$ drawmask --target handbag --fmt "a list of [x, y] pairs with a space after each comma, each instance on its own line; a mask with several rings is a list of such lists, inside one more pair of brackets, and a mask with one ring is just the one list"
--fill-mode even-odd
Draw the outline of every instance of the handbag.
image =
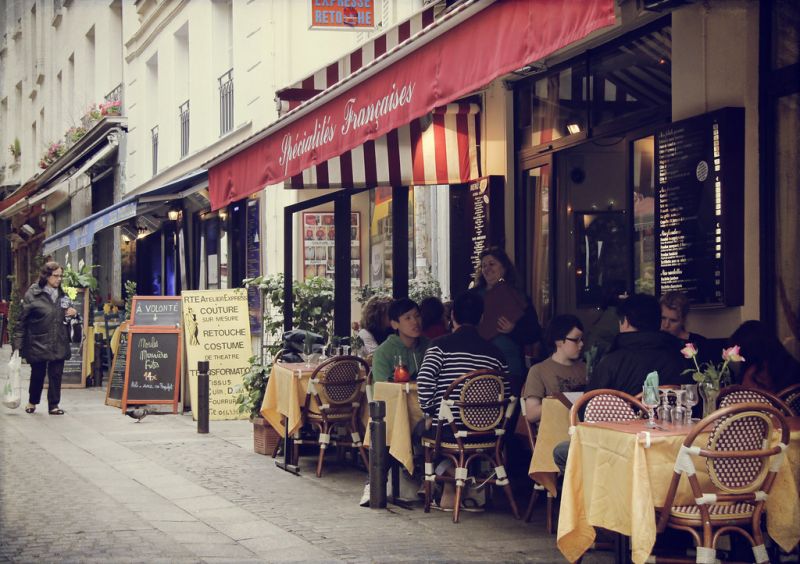
[[21, 386], [20, 377], [21, 359], [18, 351], [13, 352], [7, 365], [6, 376], [2, 384], [3, 396], [2, 402], [4, 406], [10, 409], [17, 409], [21, 403]]

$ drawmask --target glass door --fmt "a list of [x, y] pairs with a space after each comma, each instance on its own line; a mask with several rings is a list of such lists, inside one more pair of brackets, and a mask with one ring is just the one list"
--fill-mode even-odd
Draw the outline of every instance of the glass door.
[[546, 327], [553, 315], [553, 245], [552, 232], [553, 226], [552, 203], [552, 161], [549, 157], [525, 163], [522, 178], [522, 192], [521, 197], [523, 205], [517, 208], [522, 209], [524, 214], [520, 219], [522, 238], [517, 241], [517, 257], [518, 267], [528, 283], [527, 291], [531, 298], [542, 326]]

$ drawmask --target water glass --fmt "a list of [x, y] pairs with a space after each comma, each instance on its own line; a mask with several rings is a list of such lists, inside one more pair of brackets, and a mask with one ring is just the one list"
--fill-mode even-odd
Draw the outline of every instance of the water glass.
[[658, 387], [650, 386], [645, 385], [643, 388], [642, 398], [642, 402], [648, 409], [648, 414], [649, 418], [648, 427], [654, 428], [656, 425], [654, 420], [655, 408], [660, 404], [659, 398]]
[[671, 418], [673, 423], [677, 425], [684, 425], [691, 421], [691, 410], [686, 408], [684, 402], [685, 394], [683, 390], [674, 390], [674, 394], [676, 398], [676, 403], [671, 409]]

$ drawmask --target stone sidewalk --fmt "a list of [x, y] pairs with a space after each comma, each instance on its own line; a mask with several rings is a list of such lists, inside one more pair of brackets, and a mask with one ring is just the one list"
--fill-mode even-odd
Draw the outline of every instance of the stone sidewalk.
[[[121, 415], [121, 410], [104, 405], [105, 391], [98, 388], [64, 390], [61, 406], [67, 413], [61, 417], [47, 415], [45, 402], [33, 416], [23, 412], [28, 380], [24, 379], [23, 406], [13, 411], [0, 406], [0, 562], [395, 562], [412, 561], [441, 562], [558, 562], [563, 560], [555, 545], [555, 538], [544, 533], [543, 506], [530, 524], [515, 520], [502, 505], [483, 514], [464, 513], [458, 526], [451, 523], [449, 514], [434, 511], [426, 515], [420, 505], [408, 510], [391, 506], [386, 510], [372, 510], [357, 506], [366, 474], [346, 465], [327, 464], [323, 478], [315, 478], [313, 457], [302, 458], [300, 477], [278, 470], [271, 458], [252, 453], [252, 427], [247, 421], [211, 422], [211, 434], [199, 435], [190, 415], [150, 415], [140, 423]], [[0, 347], [0, 374], [4, 369], [11, 349]], [[610, 561], [609, 555], [590, 555], [584, 562]]]

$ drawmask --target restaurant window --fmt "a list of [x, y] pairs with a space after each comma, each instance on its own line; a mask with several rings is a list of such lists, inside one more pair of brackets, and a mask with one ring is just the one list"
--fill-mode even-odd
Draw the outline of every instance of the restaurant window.
[[[218, 213], [209, 213], [201, 217], [201, 256], [205, 263], [200, 267], [204, 270], [201, 275], [201, 289], [219, 289], [224, 287], [220, 285], [220, 220]], [[205, 282], [204, 288], [202, 288], [202, 282]]]
[[549, 162], [526, 170], [523, 177], [526, 203], [525, 240], [528, 250], [526, 279], [530, 281], [530, 293], [534, 307], [539, 317], [540, 324], [545, 327], [553, 316], [552, 292], [553, 282], [551, 252], [551, 232], [552, 228], [551, 213], [552, 191], [551, 182], [552, 166]]
[[634, 263], [634, 288], [636, 293], [655, 294], [655, 232], [654, 227], [655, 203], [654, 152], [654, 135], [633, 141], [633, 152], [632, 167], [634, 232], [633, 237]]

